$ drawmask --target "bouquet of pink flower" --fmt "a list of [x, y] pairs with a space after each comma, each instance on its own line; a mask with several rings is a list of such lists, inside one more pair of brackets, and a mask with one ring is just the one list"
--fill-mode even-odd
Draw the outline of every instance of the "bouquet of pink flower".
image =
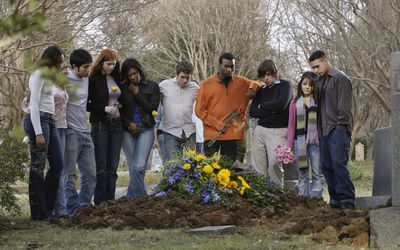
[[295, 160], [295, 156], [291, 149], [291, 148], [286, 145], [279, 145], [275, 148], [276, 156], [276, 160], [283, 163], [283, 164], [287, 164], [291, 163]]

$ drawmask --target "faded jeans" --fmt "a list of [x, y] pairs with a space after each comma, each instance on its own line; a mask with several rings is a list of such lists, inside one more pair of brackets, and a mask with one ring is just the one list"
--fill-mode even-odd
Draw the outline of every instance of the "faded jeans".
[[[72, 129], [66, 129], [66, 146], [65, 155], [66, 163], [63, 175], [65, 188], [66, 206], [67, 204], [68, 213], [71, 217], [75, 213], [77, 208], [86, 206], [86, 205], [90, 204], [93, 196], [96, 184], [96, 170], [94, 154], [94, 146], [89, 132], [83, 132]], [[78, 195], [76, 187], [76, 181], [77, 177], [76, 168], [76, 164], [78, 167], [81, 175], [80, 180], [80, 191]]]
[[64, 128], [57, 128], [60, 139], [61, 151], [64, 162], [64, 168], [60, 177], [59, 186], [56, 200], [53, 215], [57, 217], [64, 216], [68, 216], [68, 213], [66, 205], [65, 193], [64, 188], [65, 190], [65, 184], [63, 173], [64, 173], [65, 165], [65, 145], [66, 141], [65, 136], [66, 129]]
[[[29, 199], [31, 214], [31, 219], [36, 220], [42, 220], [51, 216], [53, 212], [58, 190], [60, 177], [64, 162], [62, 156], [60, 141], [57, 129], [56, 129], [54, 120], [50, 114], [41, 112], [40, 122], [42, 131], [45, 141], [45, 148], [40, 150], [36, 147], [36, 136], [30, 117], [29, 113], [25, 115], [23, 124], [24, 129], [28, 136], [30, 141], [30, 148], [31, 162], [29, 176]], [[45, 169], [46, 157], [49, 163], [49, 168], [45, 176]]]
[[182, 152], [183, 147], [186, 146], [191, 149], [195, 150], [196, 142], [196, 134], [194, 133], [190, 135], [190, 136], [186, 138], [184, 133], [182, 130], [182, 134], [181, 138], [175, 136], [166, 132], [162, 133], [164, 134], [164, 142], [166, 157], [166, 161], [170, 160], [176, 155], [180, 152]]
[[154, 131], [153, 127], [149, 128], [140, 128], [140, 133], [136, 136], [132, 135], [129, 131], [124, 131], [122, 143], [122, 148], [126, 156], [127, 162], [129, 169], [130, 181], [128, 186], [127, 197], [131, 197], [135, 196], [146, 195], [146, 190], [144, 180], [146, 168], [151, 150], [153, 145], [154, 139]]
[[[298, 174], [299, 178], [298, 185], [299, 195], [312, 198], [321, 198], [323, 191], [323, 182], [324, 184], [322, 172], [320, 168], [320, 156], [319, 145], [315, 144], [307, 144], [307, 167], [303, 168], [298, 168]], [[310, 187], [310, 179], [309, 181], [310, 169], [311, 171], [312, 181]], [[297, 143], [295, 149], [297, 156]], [[298, 167], [298, 161], [296, 158], [296, 164]]]

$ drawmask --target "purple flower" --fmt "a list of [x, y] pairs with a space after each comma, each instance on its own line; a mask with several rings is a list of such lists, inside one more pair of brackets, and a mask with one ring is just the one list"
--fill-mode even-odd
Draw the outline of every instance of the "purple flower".
[[166, 195], [168, 193], [166, 192], [162, 191], [158, 193], [154, 196], [157, 197], [161, 197]]
[[191, 193], [192, 195], [194, 191], [194, 188], [191, 181], [189, 181], [185, 186], [187, 192]]
[[211, 201], [211, 197], [210, 192], [206, 190], [202, 190], [200, 194], [200, 197], [203, 203], [207, 204]]

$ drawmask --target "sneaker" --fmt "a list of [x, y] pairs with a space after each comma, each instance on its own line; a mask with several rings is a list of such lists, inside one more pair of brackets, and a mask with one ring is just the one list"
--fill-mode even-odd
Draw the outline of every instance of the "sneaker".
[[354, 210], [354, 204], [350, 203], [342, 203], [340, 206], [341, 209], [348, 210]]

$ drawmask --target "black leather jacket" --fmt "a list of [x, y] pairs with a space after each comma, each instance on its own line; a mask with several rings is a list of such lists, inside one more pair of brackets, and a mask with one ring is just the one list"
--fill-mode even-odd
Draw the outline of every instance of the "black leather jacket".
[[[104, 122], [107, 116], [105, 111], [105, 107], [108, 106], [109, 91], [107, 84], [106, 75], [100, 73], [90, 77], [89, 80], [88, 94], [87, 109], [90, 113], [89, 119], [90, 123], [97, 122]], [[122, 91], [120, 82], [116, 79], [114, 79], [121, 90]], [[117, 102], [121, 102], [121, 98], [123, 94], [122, 92]]]
[[140, 116], [141, 118], [141, 122], [138, 126], [148, 128], [154, 126], [156, 123], [152, 114], [153, 111], [157, 111], [160, 100], [160, 91], [159, 86], [156, 82], [149, 80], [144, 80], [139, 85], [139, 94], [135, 95], [129, 91], [128, 84], [122, 84], [121, 91], [122, 89], [121, 110], [121, 114], [123, 126], [124, 130], [128, 130], [130, 122], [133, 122], [134, 110], [136, 105], [139, 105]]

